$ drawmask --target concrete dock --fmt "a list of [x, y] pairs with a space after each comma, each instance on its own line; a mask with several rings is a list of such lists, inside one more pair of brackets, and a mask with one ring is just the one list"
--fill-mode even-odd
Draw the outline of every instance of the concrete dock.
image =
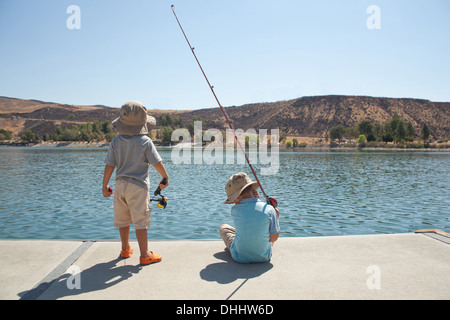
[[273, 257], [269, 263], [245, 265], [233, 262], [222, 241], [150, 241], [150, 249], [161, 254], [164, 258], [160, 263], [144, 266], [140, 266], [138, 243], [132, 243], [135, 251], [130, 259], [119, 258], [120, 242], [106, 241], [0, 240], [1, 259], [0, 264], [0, 300], [107, 299], [190, 300], [289, 300], [312, 299], [450, 299], [450, 238], [444, 232], [430, 230], [418, 233], [327, 237], [281, 238], [275, 243]]

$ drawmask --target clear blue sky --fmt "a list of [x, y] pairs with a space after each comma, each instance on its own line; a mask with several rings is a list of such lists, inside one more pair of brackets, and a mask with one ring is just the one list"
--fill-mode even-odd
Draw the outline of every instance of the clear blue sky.
[[[333, 94], [423, 98], [435, 101], [450, 101], [450, 0], [413, 1], [349, 0], [230, 0], [224, 1], [202, 0], [129, 0], [0, 0], [0, 95], [4, 96], [82, 105], [102, 104], [117, 107], [127, 100], [140, 100], [150, 109], [192, 109], [216, 107], [215, 101], [204, 80], [173, 16], [170, 5], [174, 4], [178, 16], [223, 106], [240, 105], [247, 103], [284, 100], [304, 96]], [[81, 29], [68, 30], [65, 22], [71, 15], [66, 12], [69, 5], [79, 5]], [[369, 5], [377, 5], [380, 9], [381, 29], [368, 29], [366, 21], [372, 15], [366, 12]]]

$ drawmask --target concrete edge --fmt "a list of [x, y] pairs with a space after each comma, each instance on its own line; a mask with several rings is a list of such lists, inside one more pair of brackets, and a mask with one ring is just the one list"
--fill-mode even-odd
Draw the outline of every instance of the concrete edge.
[[37, 300], [42, 293], [50, 287], [53, 282], [57, 279], [77, 260], [97, 241], [82, 241], [82, 244], [76, 249], [65, 259], [48, 274], [37, 284], [23, 295], [19, 300]]

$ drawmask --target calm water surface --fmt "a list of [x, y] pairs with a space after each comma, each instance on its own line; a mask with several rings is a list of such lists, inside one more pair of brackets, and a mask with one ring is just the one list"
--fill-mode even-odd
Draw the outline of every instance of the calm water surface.
[[[280, 172], [273, 176], [260, 176], [265, 191], [278, 199], [280, 212], [281, 236], [290, 237], [343, 235], [411, 232], [422, 228], [437, 228], [450, 232], [450, 153], [446, 152], [333, 152], [280, 152]], [[0, 239], [94, 239], [98, 240], [119, 239], [118, 232], [112, 225], [113, 200], [102, 198], [101, 189], [106, 149], [12, 148], [0, 148]], [[170, 176], [170, 187], [162, 193], [170, 199], [165, 210], [152, 206], [152, 223], [149, 235], [150, 239], [219, 239], [217, 228], [223, 223], [231, 223], [230, 206], [222, 204], [225, 199], [224, 186], [229, 176], [243, 170], [251, 176], [246, 165], [234, 164], [173, 165], [170, 150], [159, 150]], [[150, 169], [151, 191], [156, 188], [159, 178], [155, 170]], [[114, 180], [110, 184], [114, 189]]]

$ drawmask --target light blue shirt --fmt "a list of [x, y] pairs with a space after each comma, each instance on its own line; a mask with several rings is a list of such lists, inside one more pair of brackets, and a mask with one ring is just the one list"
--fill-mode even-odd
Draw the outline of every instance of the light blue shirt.
[[130, 182], [147, 189], [149, 188], [149, 181], [148, 172], [150, 165], [154, 165], [161, 162], [161, 158], [154, 145], [151, 139], [147, 135], [130, 136], [118, 135], [112, 139], [105, 161], [105, 163], [116, 168], [116, 180], [123, 179]]
[[248, 263], [265, 262], [270, 260], [272, 253], [272, 244], [269, 240], [271, 235], [278, 233], [280, 230], [278, 217], [273, 207], [255, 197], [251, 198], [242, 199], [239, 204], [234, 205], [231, 209], [231, 213], [236, 231], [235, 238], [230, 247], [230, 251], [233, 259], [238, 262], [243, 263]]

